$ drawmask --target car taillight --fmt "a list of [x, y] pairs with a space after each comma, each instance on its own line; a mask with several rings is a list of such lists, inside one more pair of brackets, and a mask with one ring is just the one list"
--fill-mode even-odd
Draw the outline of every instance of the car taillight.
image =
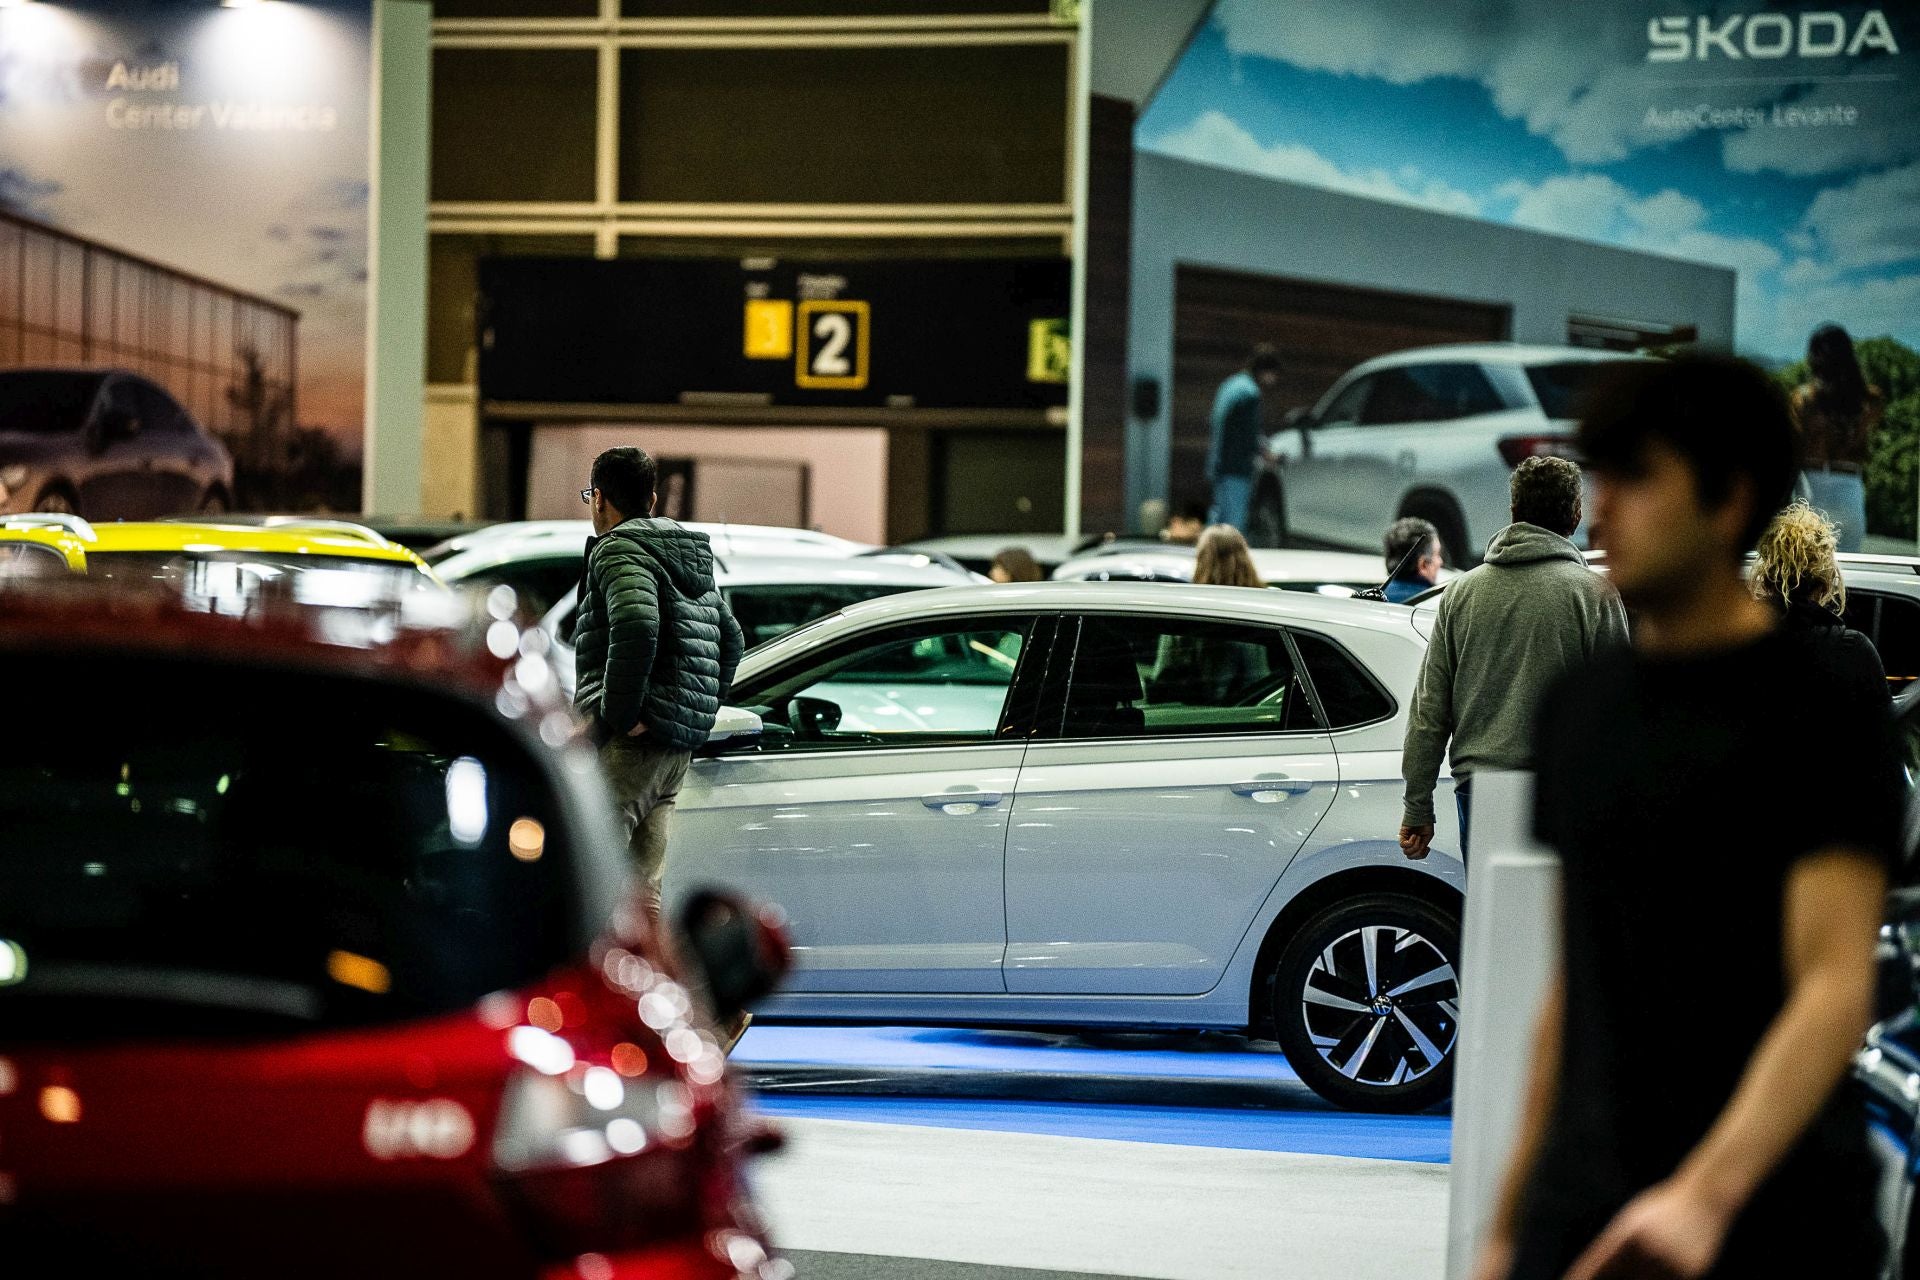
[[1498, 447], [1501, 455], [1509, 467], [1516, 467], [1527, 458], [1539, 456], [1575, 457], [1575, 442], [1573, 437], [1565, 435], [1529, 435], [1505, 437], [1499, 440]]

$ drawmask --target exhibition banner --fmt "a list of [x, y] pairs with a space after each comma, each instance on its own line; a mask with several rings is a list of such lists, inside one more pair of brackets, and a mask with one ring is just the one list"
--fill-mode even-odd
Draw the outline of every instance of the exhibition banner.
[[[0, 511], [44, 505], [106, 519], [192, 509], [356, 509], [359, 503], [367, 307], [371, 0], [313, 0], [244, 6], [115, 4], [102, 1], [0, 7], [0, 481], [15, 479]], [[166, 474], [168, 437], [211, 439], [231, 457], [230, 480], [216, 467], [149, 484], [101, 472], [126, 436], [141, 435], [145, 471]], [[69, 467], [62, 449], [87, 459]]]
[[[1897, 4], [1692, 4], [1653, 0], [1568, 5], [1514, 4], [1499, 0], [1219, 0], [1137, 123], [1140, 149], [1378, 201], [1587, 241], [1733, 273], [1732, 347], [1798, 385], [1810, 332], [1825, 323], [1844, 325], [1885, 404], [1866, 466], [1869, 533], [1914, 537], [1915, 458], [1920, 412], [1920, 10]], [[1661, 351], [1711, 331], [1663, 303], [1641, 314], [1567, 315], [1564, 343]], [[1275, 275], [1319, 276], [1276, 245]]]

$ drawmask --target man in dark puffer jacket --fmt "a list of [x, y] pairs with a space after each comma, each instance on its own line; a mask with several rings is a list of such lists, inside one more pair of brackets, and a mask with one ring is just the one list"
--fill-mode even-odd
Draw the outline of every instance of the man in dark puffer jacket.
[[589, 492], [595, 536], [590, 540], [574, 638], [577, 667], [575, 705], [590, 724], [628, 828], [630, 853], [647, 884], [649, 910], [657, 914], [670, 816], [694, 750], [704, 743], [730, 686], [744, 647], [742, 632], [716, 588], [710, 539], [668, 519], [651, 517], [658, 477], [655, 462], [639, 448], [623, 447], [605, 451], [594, 461]]

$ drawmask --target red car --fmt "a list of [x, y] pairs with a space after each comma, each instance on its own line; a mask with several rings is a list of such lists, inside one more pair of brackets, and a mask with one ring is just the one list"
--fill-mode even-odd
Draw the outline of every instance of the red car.
[[7, 1276], [398, 1276], [786, 1280], [792, 1267], [770, 1254], [740, 1174], [757, 1134], [743, 1117], [712, 1027], [777, 978], [787, 953], [775, 927], [718, 898], [691, 911], [678, 966], [657, 947], [625, 877], [624, 847], [591, 755], [553, 694], [538, 638], [487, 616], [468, 626], [425, 625], [399, 611], [264, 613], [197, 596], [169, 601], [82, 586], [0, 593], [0, 657], [9, 673], [8, 731], [0, 735], [0, 1250]]

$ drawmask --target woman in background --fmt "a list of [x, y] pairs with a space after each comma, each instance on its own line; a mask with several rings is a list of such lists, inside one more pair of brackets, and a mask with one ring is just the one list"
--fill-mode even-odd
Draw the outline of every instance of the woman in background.
[[1043, 581], [1045, 577], [1032, 555], [1023, 547], [1014, 546], [1003, 549], [994, 558], [989, 568], [988, 577], [996, 584], [1035, 582]]
[[1871, 438], [1885, 408], [1882, 392], [1865, 381], [1850, 335], [1840, 325], [1828, 324], [1815, 329], [1808, 342], [1807, 359], [1810, 379], [1795, 390], [1791, 401], [1803, 451], [1803, 491], [1811, 506], [1837, 525], [1839, 551], [1859, 551], [1866, 531], [1864, 472], [1870, 454]]
[[[1190, 705], [1225, 706], [1237, 704], [1268, 681], [1271, 669], [1263, 646], [1243, 641], [1202, 636], [1163, 636], [1147, 688], [1156, 701], [1182, 702]], [[1195, 585], [1264, 588], [1244, 537], [1238, 529], [1224, 524], [1208, 527], [1199, 536], [1193, 580]]]
[[1795, 501], [1776, 517], [1759, 540], [1750, 585], [1756, 598], [1780, 611], [1785, 629], [1804, 638], [1814, 661], [1849, 676], [1847, 687], [1857, 691], [1860, 700], [1885, 715], [1891, 698], [1881, 661], [1869, 637], [1848, 627], [1843, 619], [1847, 591], [1836, 558], [1836, 532], [1833, 524], [1804, 502]]

